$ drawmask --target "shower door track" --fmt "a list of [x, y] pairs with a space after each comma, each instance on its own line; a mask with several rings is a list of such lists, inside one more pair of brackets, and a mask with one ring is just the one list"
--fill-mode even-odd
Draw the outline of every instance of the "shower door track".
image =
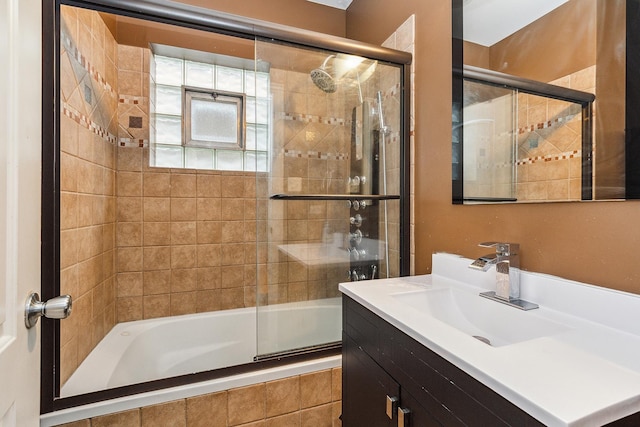
[[302, 194], [298, 195], [276, 194], [269, 197], [273, 200], [324, 200], [328, 201], [343, 200], [351, 200], [355, 198], [370, 200], [396, 200], [400, 199], [400, 195], [381, 195], [359, 194]]

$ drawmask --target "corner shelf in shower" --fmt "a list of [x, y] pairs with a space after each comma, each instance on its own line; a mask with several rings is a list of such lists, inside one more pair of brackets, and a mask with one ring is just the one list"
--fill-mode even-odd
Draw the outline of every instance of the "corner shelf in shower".
[[400, 195], [382, 195], [360, 194], [294, 194], [296, 195], [288, 194], [275, 194], [270, 196], [270, 199], [275, 200], [324, 200], [328, 201], [345, 200], [353, 200], [353, 198], [371, 200], [395, 200], [400, 199]]

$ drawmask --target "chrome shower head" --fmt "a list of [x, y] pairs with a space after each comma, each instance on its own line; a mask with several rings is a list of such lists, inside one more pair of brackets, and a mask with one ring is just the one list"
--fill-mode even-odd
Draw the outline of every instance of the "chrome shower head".
[[321, 67], [315, 69], [311, 71], [310, 76], [314, 84], [321, 90], [326, 93], [333, 93], [337, 90], [337, 86], [336, 79], [326, 70], [327, 64], [330, 59], [335, 58], [335, 55], [331, 55], [325, 59]]

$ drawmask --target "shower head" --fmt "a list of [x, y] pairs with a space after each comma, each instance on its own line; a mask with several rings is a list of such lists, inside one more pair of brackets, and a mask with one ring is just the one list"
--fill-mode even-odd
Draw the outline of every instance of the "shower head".
[[329, 93], [333, 93], [337, 90], [337, 86], [336, 79], [326, 70], [327, 64], [330, 59], [335, 58], [335, 55], [329, 55], [324, 61], [320, 67], [315, 69], [311, 71], [310, 76], [313, 82], [318, 88], [324, 92]]

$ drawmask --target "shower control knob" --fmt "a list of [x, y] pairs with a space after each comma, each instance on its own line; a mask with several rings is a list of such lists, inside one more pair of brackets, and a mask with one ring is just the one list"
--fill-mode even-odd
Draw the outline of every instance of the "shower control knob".
[[360, 208], [360, 202], [356, 200], [353, 201], [349, 203], [351, 203], [351, 207], [356, 211], [358, 211]]
[[355, 233], [350, 233], [350, 240], [351, 240], [357, 244], [360, 244], [362, 240], [363, 235], [361, 231], [359, 229], [354, 232]]
[[362, 200], [358, 203], [360, 203], [360, 208], [364, 210], [366, 208], [367, 204], [365, 200]]
[[40, 297], [38, 293], [33, 292], [28, 297], [25, 304], [25, 326], [29, 329], [36, 325], [39, 318], [42, 316], [53, 319], [65, 319], [71, 314], [72, 304], [72, 299], [70, 295], [64, 295], [53, 298], [45, 302], [40, 301]]
[[350, 183], [355, 186], [356, 186], [360, 185], [361, 181], [360, 177], [359, 176], [355, 176], [352, 178], [350, 178]]
[[362, 224], [362, 217], [360, 214], [356, 214], [354, 217], [350, 217], [350, 224], [357, 226], [355, 227], [360, 227]]

